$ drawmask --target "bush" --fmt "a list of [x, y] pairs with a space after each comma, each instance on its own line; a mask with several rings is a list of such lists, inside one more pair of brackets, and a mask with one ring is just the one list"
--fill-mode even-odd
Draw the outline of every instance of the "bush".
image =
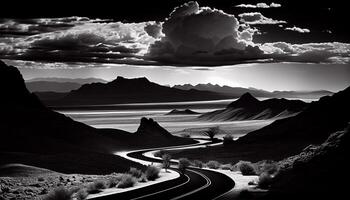
[[94, 182], [89, 184], [87, 187], [87, 192], [90, 194], [95, 194], [101, 192], [101, 190], [106, 188], [106, 184], [105, 182], [101, 180], [96, 180], [98, 181], [94, 181]]
[[234, 142], [233, 137], [232, 135], [228, 134], [226, 134], [223, 138], [223, 143], [224, 145], [227, 144], [225, 145], [230, 144]]
[[220, 168], [224, 170], [232, 170], [233, 166], [230, 164], [224, 164], [223, 166], [222, 164]]
[[120, 180], [121, 179], [116, 177], [112, 177], [108, 179], [108, 187], [111, 188], [116, 187]]
[[45, 179], [43, 177], [39, 177], [38, 180], [39, 182], [43, 182]]
[[279, 167], [276, 163], [272, 162], [266, 162], [262, 164], [260, 168], [259, 166], [259, 174], [266, 172], [267, 173], [271, 175], [274, 175], [278, 173], [279, 171]]
[[242, 175], [256, 175], [255, 167], [254, 166], [251, 162], [245, 161], [240, 161], [237, 165], [238, 169], [241, 171]]
[[258, 187], [263, 189], [267, 189], [270, 185], [271, 184], [273, 179], [273, 175], [270, 174], [266, 172], [264, 172], [260, 174], [258, 182]]
[[208, 161], [210, 162], [206, 162], [208, 163], [206, 164], [208, 168], [213, 169], [218, 169], [219, 168], [221, 164], [219, 162], [215, 161]]
[[137, 181], [136, 178], [129, 174], [124, 174], [121, 179], [118, 185], [116, 186], [119, 188], [124, 188], [133, 187]]
[[73, 193], [69, 190], [66, 189], [62, 187], [58, 188], [57, 188], [52, 191], [45, 197], [44, 196], [44, 200], [70, 200], [72, 199], [72, 195]]
[[76, 199], [79, 200], [85, 200], [87, 198], [88, 194], [89, 193], [85, 190], [87, 189], [80, 189], [76, 194]]
[[191, 162], [186, 158], [180, 158], [179, 161], [178, 165], [178, 169], [183, 173], [185, 172], [187, 168], [191, 165]]
[[163, 154], [162, 158], [163, 160], [163, 167], [165, 170], [166, 172], [167, 170], [170, 166], [171, 165], [171, 161], [169, 160], [171, 160], [171, 156], [168, 154]]
[[214, 140], [215, 136], [220, 132], [220, 128], [218, 127], [212, 127], [210, 128], [202, 134], [204, 134], [204, 135], [209, 137], [210, 140]]
[[193, 163], [194, 166], [199, 168], [203, 168], [203, 164], [204, 165], [202, 161], [198, 160], [194, 160]]
[[139, 179], [139, 182], [147, 182], [148, 181], [146, 175], [143, 173]]
[[128, 173], [135, 177], [136, 178], [140, 178], [142, 174], [142, 171], [136, 168], [132, 167], [131, 166]]
[[149, 165], [146, 170], [145, 173], [147, 180], [151, 180], [152, 181], [160, 177], [159, 176], [160, 169], [152, 165]]

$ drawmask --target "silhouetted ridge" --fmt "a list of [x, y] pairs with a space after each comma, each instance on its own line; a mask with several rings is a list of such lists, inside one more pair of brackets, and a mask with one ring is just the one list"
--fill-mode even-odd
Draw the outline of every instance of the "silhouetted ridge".
[[238, 107], [255, 106], [253, 105], [259, 103], [259, 100], [257, 99], [248, 92], [246, 93], [245, 93], [237, 100], [229, 104], [227, 107]]
[[245, 93], [237, 100], [231, 103], [224, 109], [218, 110], [203, 114], [199, 118], [203, 120], [218, 121], [223, 121], [246, 120], [258, 120], [274, 118], [282, 118], [294, 115], [299, 112], [303, 110], [307, 105], [305, 102], [298, 100], [276, 99], [276, 98], [260, 101], [253, 96], [249, 93]]
[[142, 134], [150, 136], [150, 135], [155, 136], [160, 136], [173, 137], [167, 130], [162, 127], [155, 121], [151, 118], [148, 119], [144, 117], [142, 118], [141, 119], [140, 125], [138, 128], [136, 132], [138, 134]]

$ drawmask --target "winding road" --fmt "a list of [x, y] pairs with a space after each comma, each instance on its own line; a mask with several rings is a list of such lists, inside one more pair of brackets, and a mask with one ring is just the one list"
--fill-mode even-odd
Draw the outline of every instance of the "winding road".
[[[138, 199], [163, 200], [170, 199], [175, 200], [182, 199], [215, 199], [230, 191], [235, 186], [235, 182], [229, 177], [221, 173], [210, 170], [201, 169], [192, 167], [188, 168], [184, 174], [182, 174], [176, 169], [177, 165], [177, 160], [172, 160], [170, 169], [179, 172], [180, 176], [174, 179], [158, 183], [141, 188], [128, 191], [95, 198], [93, 199], [103, 200]], [[204, 145], [215, 145], [215, 143], [209, 142], [206, 143], [202, 143], [190, 145], [177, 146], [173, 147], [157, 148], [127, 152], [125, 157], [131, 160], [136, 161], [136, 160], [141, 161], [155, 163], [163, 163], [160, 158], [144, 156], [149, 152], [161, 149], [172, 150], [186, 148], [198, 148]]]

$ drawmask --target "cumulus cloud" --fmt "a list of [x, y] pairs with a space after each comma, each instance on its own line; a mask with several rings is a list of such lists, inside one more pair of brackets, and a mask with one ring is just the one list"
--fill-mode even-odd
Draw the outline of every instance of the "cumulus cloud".
[[[10, 60], [20, 60], [26, 63], [19, 66], [36, 66], [29, 61], [44, 63], [47, 68], [59, 67], [64, 68], [68, 66], [56, 63], [68, 63], [73, 67], [89, 66], [94, 67], [106, 64], [156, 65], [193, 66], [215, 66], [257, 62], [301, 62], [324, 63], [336, 63], [349, 64], [350, 58], [350, 44], [333, 42], [329, 43], [319, 43], [293, 44], [284, 42], [266, 43], [254, 43], [254, 36], [262, 33], [254, 25], [265, 24], [277, 24], [286, 26], [284, 21], [268, 18], [257, 12], [244, 13], [235, 16], [214, 8], [200, 7], [197, 2], [190, 2], [175, 8], [163, 22], [154, 22], [126, 23], [100, 19], [91, 19], [83, 17], [48, 18], [34, 19], [0, 19], [0, 58]], [[284, 30], [296, 31], [305, 33], [311, 30], [294, 27], [288, 27]], [[270, 3], [269, 7], [279, 7]], [[259, 7], [266, 7], [260, 3]]]
[[319, 43], [294, 44], [282, 42], [277, 42], [273, 43], [265, 43], [260, 45], [260, 49], [261, 49], [267, 54], [271, 56], [275, 61], [298, 62], [321, 63], [330, 63], [349, 64], [350, 52], [350, 44], [337, 42]]
[[240, 18], [240, 22], [254, 25], [257, 24], [283, 24], [288, 22], [281, 20], [277, 20], [270, 18], [268, 18], [262, 15], [261, 13], [257, 12], [251, 12], [249, 13], [243, 13], [238, 15]]
[[301, 28], [294, 26], [292, 27], [286, 27], [285, 30], [288, 30], [297, 32], [302, 33], [310, 33], [310, 30], [305, 28]]
[[246, 8], [277, 8], [282, 6], [281, 4], [275, 3], [273, 2], [269, 5], [265, 3], [258, 3], [254, 5], [252, 4], [240, 4], [235, 6], [235, 7]]
[[162, 27], [163, 37], [150, 46], [148, 57], [163, 62], [187, 63], [209, 65], [218, 64], [243, 60], [256, 59], [260, 57], [261, 51], [257, 48], [251, 46], [253, 32], [246, 30], [242, 32], [238, 30], [239, 26], [239, 22], [234, 15], [227, 14], [220, 10], [204, 7], [199, 7], [198, 2], [190, 2], [174, 9], [169, 16], [164, 22]]
[[[51, 26], [56, 25], [68, 24], [75, 23], [69, 28], [63, 30], [59, 28], [54, 31], [31, 35], [23, 37], [19, 40], [14, 37], [0, 38], [0, 57], [27, 60], [55, 61], [76, 62], [124, 63], [128, 62], [144, 64], [150, 62], [142, 60], [140, 56], [147, 52], [148, 45], [156, 40], [145, 31], [145, 27], [155, 25], [155, 22], [127, 23], [98, 20], [91, 20], [87, 18], [74, 18], [44, 19], [36, 19], [32, 22], [44, 24]], [[5, 43], [3, 40], [11, 40]]]

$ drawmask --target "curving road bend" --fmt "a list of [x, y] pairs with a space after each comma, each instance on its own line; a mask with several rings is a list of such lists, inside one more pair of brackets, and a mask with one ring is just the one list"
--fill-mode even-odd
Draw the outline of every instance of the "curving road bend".
[[[185, 174], [181, 174], [181, 176], [175, 179], [155, 184], [141, 188], [124, 192], [101, 197], [93, 198], [101, 200], [128, 199], [140, 199], [144, 200], [148, 199], [153, 200], [158, 199], [163, 200], [170, 199], [175, 200], [182, 199], [214, 199], [224, 194], [232, 189], [235, 184], [233, 180], [227, 176], [221, 173], [192, 167], [186, 170]], [[163, 162], [160, 158], [148, 157], [144, 156], [147, 152], [162, 149], [170, 150], [184, 148], [195, 148], [196, 146], [200, 147], [204, 143], [172, 147], [150, 149], [134, 151], [127, 153], [127, 157], [129, 157], [133, 160], [141, 160], [146, 162], [159, 163]], [[177, 165], [177, 160], [172, 160], [170, 169], [172, 170], [179, 171], [175, 168]]]

